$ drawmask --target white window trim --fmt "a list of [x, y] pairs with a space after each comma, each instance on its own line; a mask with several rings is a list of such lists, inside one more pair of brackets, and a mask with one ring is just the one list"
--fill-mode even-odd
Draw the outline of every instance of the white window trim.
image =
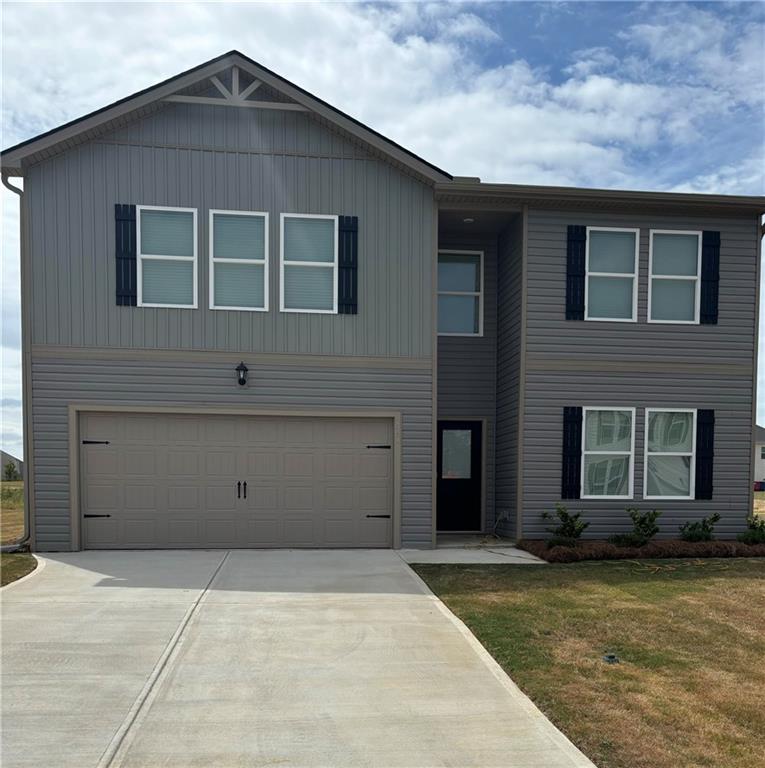
[[[582, 431], [582, 454], [580, 464], [580, 477], [581, 499], [603, 500], [624, 499], [634, 499], [634, 465], [635, 451], [636, 407], [588, 406], [583, 408]], [[627, 495], [611, 495], [585, 494], [585, 456], [590, 454], [599, 455], [606, 455], [623, 456], [627, 451], [589, 451], [585, 450], [586, 440], [586, 418], [589, 411], [625, 411], [631, 413], [631, 432], [628, 489]]]
[[[586, 231], [585, 291], [585, 320], [596, 322], [637, 322], [637, 309], [639, 262], [640, 228], [603, 227], [599, 226], [587, 226]], [[622, 232], [629, 232], [635, 234], [634, 273], [595, 272], [591, 272], [589, 268], [591, 231]], [[632, 316], [628, 318], [589, 317], [589, 276], [599, 277], [626, 278], [632, 277]]]
[[480, 250], [448, 249], [438, 249], [438, 257], [442, 254], [454, 255], [479, 256], [479, 291], [442, 291], [437, 289], [437, 297], [443, 295], [466, 296], [478, 297], [479, 303], [479, 325], [477, 333], [457, 333], [437, 332], [437, 336], [448, 337], [469, 337], [474, 338], [483, 337], [484, 333], [484, 251]]
[[[655, 324], [700, 324], [700, 297], [703, 231], [652, 229], [649, 232], [649, 265], [648, 288], [648, 311], [647, 322]], [[653, 244], [654, 234], [685, 235], [697, 235], [698, 244], [696, 276], [668, 275], [653, 275]], [[696, 284], [694, 297], [695, 307], [694, 320], [652, 320], [652, 289], [654, 277], [658, 279], [688, 281], [694, 280]]]
[[[280, 311], [286, 313], [327, 314], [338, 314], [338, 274], [339, 252], [339, 219], [337, 215], [314, 214], [280, 213]], [[284, 246], [284, 224], [286, 218], [300, 218], [332, 220], [334, 224], [334, 262], [298, 261], [288, 260], [287, 265], [292, 266], [305, 266], [317, 268], [331, 268], [333, 272], [333, 309], [306, 309], [286, 308], [284, 301], [284, 269], [285, 265]]]
[[[136, 205], [136, 232], [137, 272], [137, 306], [151, 308], [192, 309], [198, 308], [198, 256], [197, 233], [197, 208], [189, 208], [164, 206]], [[142, 255], [141, 250], [141, 214], [144, 210], [149, 211], [153, 210], [162, 211], [193, 213], [193, 257], [184, 256]], [[169, 304], [147, 303], [143, 302], [142, 293], [142, 264], [143, 260], [188, 261], [193, 261], [193, 304]]]
[[[644, 500], [695, 500], [695, 475], [696, 453], [697, 409], [679, 408], [646, 408], [645, 413], [644, 442], [644, 463], [643, 496]], [[691, 444], [691, 452], [680, 453], [676, 452], [648, 452], [648, 436], [649, 414], [658, 412], [671, 413], [693, 413]], [[647, 492], [648, 478], [648, 456], [690, 456], [690, 479], [689, 486], [690, 494], [686, 496], [649, 496]]]
[[[209, 214], [209, 308], [215, 310], [258, 312], [269, 312], [269, 216], [268, 212], [262, 212], [216, 209], [210, 209]], [[214, 218], [215, 214], [260, 217], [264, 219], [264, 259], [245, 259], [214, 257]], [[214, 266], [215, 262], [223, 263], [264, 265], [264, 307], [248, 307], [216, 305], [214, 299], [214, 287], [215, 271]]]

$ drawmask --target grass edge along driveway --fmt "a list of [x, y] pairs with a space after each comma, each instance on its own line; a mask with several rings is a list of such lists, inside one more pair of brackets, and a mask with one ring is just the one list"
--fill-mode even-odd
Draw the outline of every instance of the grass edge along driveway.
[[19, 579], [35, 570], [37, 566], [37, 561], [30, 553], [0, 553], [0, 586], [5, 586]]
[[[765, 753], [765, 664], [765, 560], [662, 561], [581, 563], [534, 568], [512, 565], [481, 566], [419, 565], [413, 567], [443, 601], [464, 622], [514, 680], [550, 718], [599, 768], [687, 768], [698, 767], [753, 768]], [[608, 665], [601, 659], [606, 652], [616, 652], [621, 663]]]

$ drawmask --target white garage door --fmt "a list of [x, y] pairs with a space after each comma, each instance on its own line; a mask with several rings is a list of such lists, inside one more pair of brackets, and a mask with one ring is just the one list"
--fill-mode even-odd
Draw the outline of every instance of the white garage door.
[[83, 546], [89, 548], [374, 547], [392, 546], [393, 483], [392, 420], [380, 418], [316, 418], [215, 415], [184, 415], [89, 413], [81, 415], [81, 495]]

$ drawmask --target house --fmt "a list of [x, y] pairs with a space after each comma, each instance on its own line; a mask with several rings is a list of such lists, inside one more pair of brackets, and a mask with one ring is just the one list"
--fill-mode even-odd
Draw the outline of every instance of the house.
[[765, 428], [755, 424], [754, 431], [754, 469], [753, 482], [765, 482]]
[[486, 183], [446, 172], [235, 51], [2, 152], [3, 181], [22, 176], [21, 211], [24, 378], [31, 539], [37, 550], [176, 547], [433, 547], [440, 532], [494, 532], [527, 539], [547, 535], [543, 513], [561, 501], [590, 520], [589, 536], [605, 536], [629, 527], [626, 507], [661, 508], [662, 535], [674, 535], [680, 522], [719, 512], [718, 535], [730, 537], [742, 530], [751, 505], [758, 268], [764, 198], [612, 191]]
[[2, 477], [5, 478], [5, 469], [10, 464], [14, 467], [15, 471], [19, 478], [23, 478], [24, 467], [23, 466], [23, 461], [4, 451], [0, 450], [0, 471], [2, 471]]

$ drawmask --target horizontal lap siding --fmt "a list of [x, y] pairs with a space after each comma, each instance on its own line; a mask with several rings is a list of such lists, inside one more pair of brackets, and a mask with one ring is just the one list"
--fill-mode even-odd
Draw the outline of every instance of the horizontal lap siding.
[[519, 220], [502, 234], [499, 241], [498, 272], [498, 328], [497, 371], [497, 427], [496, 450], [496, 506], [498, 516], [504, 512], [508, 520], [500, 525], [499, 531], [514, 538], [517, 532], [517, 508], [519, 431], [522, 288], [522, 224]]
[[[305, 354], [431, 357], [432, 327], [430, 303], [422, 299], [432, 294], [433, 189], [329, 130], [306, 114], [174, 105], [123, 129], [29, 168], [28, 180], [32, 290], [32, 343], [69, 346], [250, 351]], [[189, 207], [198, 208], [198, 310], [120, 307], [115, 303], [114, 203]], [[279, 312], [279, 213], [355, 214], [359, 219], [359, 315], [284, 314]], [[269, 313], [209, 310], [208, 215], [210, 208], [269, 212]]]
[[[679, 523], [718, 511], [723, 518], [717, 527], [720, 535], [731, 536], [743, 528], [749, 502], [754, 374], [753, 366], [758, 242], [756, 220], [717, 217], [611, 214], [580, 212], [531, 211], [529, 218], [528, 251], [527, 373], [524, 412], [524, 536], [542, 536], [547, 524], [539, 518], [542, 511], [552, 511], [560, 496], [562, 411], [565, 405], [612, 405], [637, 407], [635, 504], [643, 508], [660, 508], [663, 535], [676, 534]], [[566, 231], [568, 224], [641, 228], [637, 323], [565, 321]], [[651, 229], [715, 230], [721, 232], [720, 293], [718, 325], [672, 325], [647, 323], [648, 268], [648, 237]], [[672, 407], [713, 408], [716, 416], [714, 481], [714, 498], [710, 501], [642, 501], [644, 407]], [[603, 536], [629, 527], [625, 509], [631, 501], [567, 501], [568, 508], [585, 510], [592, 523], [587, 535]]]
[[494, 453], [496, 401], [497, 280], [496, 275], [497, 249], [495, 240], [460, 239], [441, 237], [438, 248], [450, 250], [484, 250], [484, 324], [482, 337], [438, 337], [438, 418], [443, 420], [458, 419], [486, 420], [486, 433], [484, 440], [487, 454], [484, 458], [486, 483], [485, 516], [485, 528], [491, 530], [494, 523], [494, 474], [495, 458]]
[[344, 367], [259, 366], [251, 369], [247, 388], [237, 386], [233, 368], [215, 361], [189, 363], [124, 360], [85, 360], [46, 358], [33, 359], [33, 412], [37, 548], [44, 550], [70, 549], [69, 500], [68, 403], [104, 404], [104, 411], [115, 405], [158, 405], [173, 406], [184, 405], [310, 409], [319, 408], [342, 410], [388, 409], [402, 411], [402, 546], [425, 547], [431, 546], [431, 475], [432, 381], [430, 370]]

